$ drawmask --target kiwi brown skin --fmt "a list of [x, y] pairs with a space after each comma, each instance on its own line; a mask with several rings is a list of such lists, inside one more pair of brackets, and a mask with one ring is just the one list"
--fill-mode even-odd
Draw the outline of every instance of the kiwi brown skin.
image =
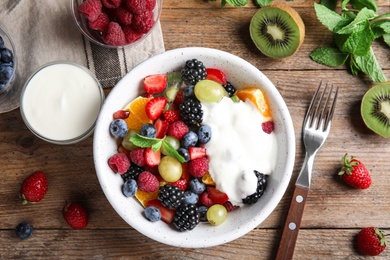
[[[250, 34], [253, 41], [258, 49], [265, 55], [272, 58], [285, 58], [290, 56], [294, 54], [298, 51], [304, 40], [305, 36], [305, 26], [303, 21], [301, 17], [296, 10], [289, 6], [285, 4], [279, 3], [275, 3], [267, 6], [262, 7], [252, 18], [250, 26]], [[274, 47], [276, 44], [269, 42], [268, 45], [273, 45], [274, 50], [268, 50], [264, 43], [264, 39], [259, 39], [259, 37], [265, 38], [258, 29], [261, 27], [260, 22], [256, 19], [257, 13], [262, 12], [266, 12], [271, 9], [266, 8], [279, 9], [281, 13], [285, 13], [282, 15], [287, 15], [291, 21], [291, 23], [295, 23], [294, 28], [298, 30], [298, 35], [299, 41], [297, 45], [287, 47], [290, 49], [286, 52], [282, 53], [278, 52], [278, 47]], [[273, 41], [271, 38], [269, 41]]]
[[367, 90], [362, 99], [361, 106], [361, 115], [364, 122], [367, 127], [377, 134], [385, 138], [390, 138], [390, 81], [375, 84]]

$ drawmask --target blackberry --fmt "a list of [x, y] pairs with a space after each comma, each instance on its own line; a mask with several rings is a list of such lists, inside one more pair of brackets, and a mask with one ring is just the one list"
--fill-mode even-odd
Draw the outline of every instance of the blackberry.
[[254, 171], [254, 172], [257, 177], [257, 189], [255, 193], [251, 195], [248, 196], [242, 200], [243, 203], [248, 205], [256, 203], [258, 200], [263, 194], [266, 188], [267, 184], [267, 182], [266, 175], [255, 170]]
[[130, 179], [138, 180], [137, 179], [140, 173], [144, 171], [142, 167], [139, 166], [134, 163], [133, 162], [130, 166], [130, 168], [123, 174], [121, 176], [124, 181], [125, 182]]
[[198, 100], [190, 98], [185, 100], [180, 104], [179, 108], [181, 117], [186, 124], [190, 126], [195, 126], [201, 124], [203, 119], [203, 112], [201, 104]]
[[182, 232], [183, 231], [191, 230], [195, 228], [199, 223], [200, 215], [198, 208], [194, 205], [193, 204], [189, 204], [187, 205], [183, 205], [179, 207], [176, 211], [173, 219], [173, 223], [176, 229]]
[[207, 74], [206, 68], [201, 61], [198, 61], [197, 59], [194, 59], [186, 61], [185, 67], [181, 70], [182, 79], [183, 79], [185, 83], [195, 85], [198, 81], [203, 80], [206, 78]]
[[223, 86], [225, 90], [226, 90], [229, 95], [229, 97], [231, 97], [235, 94], [236, 90], [236, 88], [229, 82], [228, 82], [224, 85]]
[[178, 187], [173, 185], [167, 184], [159, 188], [158, 200], [162, 203], [162, 205], [172, 210], [173, 209], [177, 208], [181, 205], [182, 205], [185, 199], [184, 195], [184, 191], [182, 190]]

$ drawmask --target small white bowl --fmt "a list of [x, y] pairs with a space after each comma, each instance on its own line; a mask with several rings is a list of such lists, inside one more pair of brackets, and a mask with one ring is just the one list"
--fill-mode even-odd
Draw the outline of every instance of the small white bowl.
[[[98, 119], [95, 131], [93, 147], [95, 167], [100, 184], [108, 200], [120, 216], [131, 226], [146, 236], [159, 242], [173, 246], [191, 248], [209, 247], [226, 243], [242, 236], [254, 229], [268, 217], [278, 204], [285, 192], [291, 177], [295, 156], [295, 138], [293, 124], [287, 107], [279, 92], [268, 78], [255, 67], [243, 59], [223, 51], [206, 48], [191, 47], [171, 50], [153, 57], [138, 65], [123, 78], [112, 90], [106, 99]], [[203, 222], [191, 231], [181, 232], [177, 231], [162, 221], [152, 223], [143, 216], [143, 208], [135, 198], [126, 198], [122, 193], [121, 188], [123, 181], [120, 175], [112, 172], [107, 163], [109, 157], [117, 152], [117, 144], [114, 138], [109, 134], [109, 126], [114, 112], [124, 107], [132, 100], [142, 93], [142, 87], [141, 83], [144, 77], [148, 75], [176, 71], [183, 67], [186, 61], [195, 58], [200, 60], [208, 67], [220, 68], [225, 72], [229, 81], [237, 88], [243, 85], [260, 86], [267, 96], [271, 109], [271, 113], [274, 120], [278, 149], [276, 170], [269, 176], [267, 190], [256, 204], [243, 207], [229, 213], [227, 220], [219, 226], [212, 226]]]

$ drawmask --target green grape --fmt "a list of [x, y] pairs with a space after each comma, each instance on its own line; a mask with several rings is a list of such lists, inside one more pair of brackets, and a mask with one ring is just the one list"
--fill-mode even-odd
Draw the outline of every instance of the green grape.
[[125, 149], [130, 151], [135, 149], [136, 148], [138, 147], [136, 146], [131, 142], [128, 140], [132, 137], [131, 136], [137, 133], [138, 132], [134, 130], [130, 130], [125, 136], [122, 141], [122, 145]]
[[227, 92], [226, 91], [221, 84], [217, 83], [216, 81], [210, 80], [202, 80], [197, 83], [196, 84], [194, 90], [195, 95], [200, 101], [209, 102], [219, 102], [224, 96], [228, 96]]
[[[169, 142], [175, 150], [179, 149], [180, 147], [180, 141], [176, 138], [172, 136], [167, 136], [166, 135], [165, 140]], [[170, 155], [165, 151], [164, 147], [164, 145], [161, 149], [161, 153], [165, 155]]]
[[182, 166], [180, 162], [174, 158], [170, 156], [163, 156], [160, 161], [160, 164], [158, 165], [158, 169], [161, 176], [165, 181], [170, 182], [174, 182], [178, 180], [179, 180], [182, 175]]
[[217, 226], [218, 225], [222, 224], [227, 218], [228, 213], [226, 209], [223, 205], [219, 204], [213, 204], [207, 211], [207, 219], [211, 225]]

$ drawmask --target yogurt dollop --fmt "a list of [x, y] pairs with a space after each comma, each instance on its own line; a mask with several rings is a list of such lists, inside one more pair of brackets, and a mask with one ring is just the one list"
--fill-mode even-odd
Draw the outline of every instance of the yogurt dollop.
[[277, 142], [275, 133], [267, 134], [262, 129], [263, 117], [252, 102], [248, 100], [244, 102], [234, 102], [232, 99], [224, 97], [219, 103], [208, 103], [202, 102], [202, 108], [204, 112], [203, 119], [203, 124], [209, 125], [212, 130], [212, 137], [209, 142], [205, 145], [207, 153], [209, 157], [209, 172], [215, 183], [217, 188], [227, 194], [231, 202], [235, 205], [242, 206], [242, 199], [256, 192], [257, 184], [257, 178], [253, 170], [269, 175], [275, 168], [277, 152]]

